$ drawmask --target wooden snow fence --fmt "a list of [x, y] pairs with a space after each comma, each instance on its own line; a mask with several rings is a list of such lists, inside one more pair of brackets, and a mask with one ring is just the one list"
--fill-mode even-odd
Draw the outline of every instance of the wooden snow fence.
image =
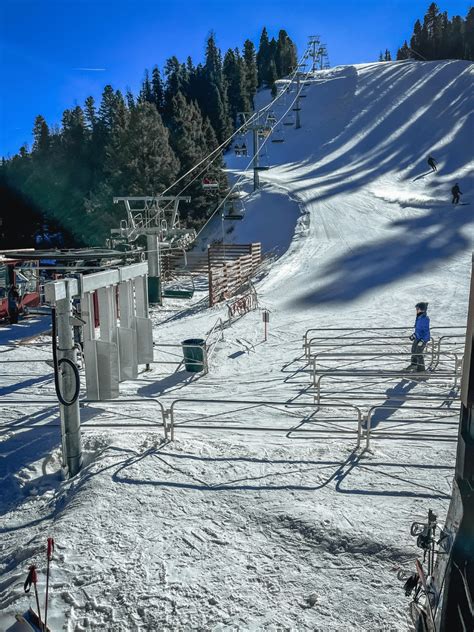
[[164, 281], [184, 273], [192, 274], [196, 276], [208, 274], [208, 257], [206, 252], [187, 252], [185, 256], [182, 250], [172, 251], [163, 250], [161, 257], [161, 269]]
[[209, 305], [211, 306], [235, 296], [244, 283], [254, 274], [262, 259], [261, 243], [251, 243], [249, 244], [214, 244], [208, 247], [209, 300]]

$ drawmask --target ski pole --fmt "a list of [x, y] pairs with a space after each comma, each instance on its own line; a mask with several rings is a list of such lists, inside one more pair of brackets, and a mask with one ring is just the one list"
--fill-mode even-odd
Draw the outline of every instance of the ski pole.
[[47, 632], [47, 622], [48, 608], [49, 586], [50, 562], [52, 558], [53, 550], [54, 552], [54, 539], [50, 537], [47, 540], [47, 563], [46, 584], [45, 607], [44, 631]]
[[32, 584], [33, 584], [35, 593], [36, 601], [38, 612], [38, 619], [41, 627], [42, 626], [40, 609], [38, 593], [37, 588], [37, 579], [36, 566], [32, 564], [29, 568], [29, 572], [26, 580], [24, 585], [24, 589], [25, 593], [29, 593]]

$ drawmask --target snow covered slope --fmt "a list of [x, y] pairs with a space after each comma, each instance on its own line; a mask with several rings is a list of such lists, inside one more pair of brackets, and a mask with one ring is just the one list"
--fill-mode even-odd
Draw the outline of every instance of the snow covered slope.
[[[218, 404], [182, 404], [175, 443], [160, 444], [160, 429], [93, 429], [95, 423], [157, 420], [153, 404], [96, 405], [83, 410], [88, 464], [75, 480], [62, 483], [57, 476], [58, 428], [43, 429], [57, 418], [54, 407], [48, 406], [29, 414], [25, 405], [0, 408], [1, 419], [15, 421], [18, 429], [2, 433], [0, 628], [4, 630], [15, 612], [29, 603], [22, 592], [23, 574], [31, 561], [44, 569], [42, 548], [49, 534], [57, 541], [49, 621], [54, 630], [232, 630], [407, 631], [406, 600], [396, 575], [397, 568], [412, 568], [416, 550], [407, 532], [413, 519], [423, 519], [429, 506], [443, 516], [449, 501], [455, 446], [454, 441], [376, 441], [373, 455], [354, 452], [356, 423], [344, 407], [319, 414], [312, 422], [307, 409], [225, 404], [230, 398], [311, 403], [305, 391], [309, 383], [301, 348], [302, 336], [308, 327], [411, 326], [416, 301], [429, 300], [432, 325], [465, 323], [473, 237], [473, 204], [451, 207], [450, 188], [458, 180], [465, 202], [472, 202], [473, 67], [464, 61], [422, 63], [404, 62], [342, 67], [318, 73], [301, 104], [302, 129], [285, 128], [285, 144], [268, 144], [271, 170], [262, 174], [263, 189], [247, 203], [246, 218], [227, 235], [238, 240], [262, 239], [266, 248], [279, 254], [257, 283], [260, 302], [271, 310], [270, 339], [264, 344], [260, 313], [250, 313], [229, 327], [216, 348], [208, 375], [192, 379], [190, 374], [158, 365], [121, 389], [124, 396], [157, 397], [167, 405], [177, 397], [218, 399]], [[226, 307], [207, 308], [203, 290], [190, 305], [170, 301], [154, 314], [156, 342], [178, 342], [187, 337], [204, 336]], [[50, 370], [35, 364], [21, 397], [53, 396]], [[17, 396], [24, 369], [8, 369], [10, 379], [3, 377], [4, 397]], [[433, 394], [438, 387], [382, 383], [381, 403], [386, 403], [385, 388]], [[434, 431], [456, 435], [457, 412], [454, 407]], [[296, 429], [302, 426], [327, 431], [303, 435], [290, 431], [279, 434], [263, 428]], [[439, 173], [428, 174], [427, 153], [439, 160]], [[229, 169], [239, 172], [245, 161], [229, 156]], [[42, 472], [41, 461], [53, 451], [56, 459]], [[386, 419], [397, 430], [397, 416], [388, 411]], [[210, 229], [209, 237], [219, 237], [220, 221]], [[157, 348], [157, 357], [169, 359], [169, 350]], [[19, 349], [17, 357], [31, 357], [31, 350]], [[345, 428], [353, 435], [335, 434]]]

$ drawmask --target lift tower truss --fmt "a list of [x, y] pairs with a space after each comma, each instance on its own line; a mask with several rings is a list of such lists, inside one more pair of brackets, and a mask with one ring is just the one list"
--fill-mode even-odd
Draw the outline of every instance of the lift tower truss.
[[179, 209], [180, 202], [190, 203], [192, 199], [188, 196], [127, 196], [127, 197], [113, 197], [114, 203], [123, 202], [127, 213], [127, 218], [121, 221], [120, 228], [111, 230], [111, 239], [133, 244], [140, 236], [145, 236], [147, 241], [147, 255], [149, 271], [148, 286], [149, 299], [151, 303], [161, 304], [162, 300], [160, 253], [161, 249], [179, 248], [183, 249], [195, 240], [197, 232], [193, 229], [182, 228], [180, 224]]

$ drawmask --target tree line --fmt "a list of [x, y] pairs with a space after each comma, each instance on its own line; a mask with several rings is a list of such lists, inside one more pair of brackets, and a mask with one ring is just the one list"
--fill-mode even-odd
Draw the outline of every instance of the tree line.
[[464, 19], [459, 15], [449, 18], [447, 12], [442, 12], [434, 2], [429, 6], [422, 22], [418, 19], [415, 23], [409, 46], [407, 41], [398, 49], [396, 60], [416, 59], [421, 60], [456, 59], [474, 60], [474, 6], [469, 9]]
[[[194, 180], [196, 173], [185, 176], [189, 169], [227, 139], [235, 129], [238, 113], [252, 111], [258, 88], [270, 88], [275, 95], [275, 81], [289, 74], [297, 65], [296, 47], [284, 29], [280, 30], [277, 38], [270, 39], [265, 27], [262, 32], [258, 50], [248, 38], [242, 48], [229, 49], [223, 56], [212, 33], [206, 41], [204, 61], [195, 65], [190, 57], [183, 63], [174, 56], [167, 60], [162, 71], [156, 66], [146, 71], [138, 95], [127, 90], [125, 94], [109, 85], [104, 87], [99, 104], [90, 95], [83, 104], [64, 111], [60, 126], [52, 126], [39, 114], [34, 121], [32, 147], [22, 146], [12, 158], [2, 160], [0, 168], [0, 196], [5, 215], [0, 240], [1, 247], [18, 247], [20, 243], [12, 243], [12, 239], [21, 226], [24, 234], [25, 209], [38, 219], [31, 223], [32, 229], [40, 232], [45, 223], [61, 227], [69, 242], [78, 245], [102, 245], [111, 228], [117, 227], [123, 216], [123, 209], [112, 203], [113, 196], [160, 194], [184, 174], [183, 180], [169, 192], [176, 195], [184, 188], [193, 201], [184, 207], [184, 220], [188, 226], [198, 227], [206, 220], [216, 203], [203, 189], [200, 177]], [[219, 181], [223, 188], [227, 183], [220, 152], [216, 161], [205, 163], [203, 176]]]

